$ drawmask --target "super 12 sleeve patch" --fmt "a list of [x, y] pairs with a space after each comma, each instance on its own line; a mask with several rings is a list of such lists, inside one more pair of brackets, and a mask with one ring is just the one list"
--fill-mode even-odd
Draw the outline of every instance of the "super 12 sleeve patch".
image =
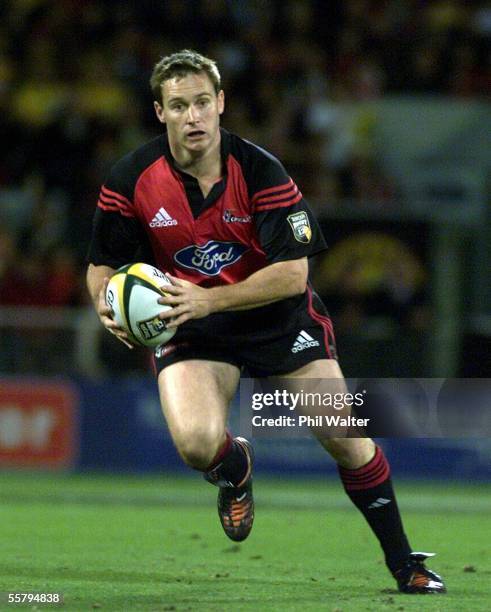
[[287, 219], [291, 227], [293, 234], [294, 238], [299, 242], [306, 244], [310, 243], [312, 236], [312, 231], [309, 220], [308, 215], [306, 211], [298, 211], [287, 216]]

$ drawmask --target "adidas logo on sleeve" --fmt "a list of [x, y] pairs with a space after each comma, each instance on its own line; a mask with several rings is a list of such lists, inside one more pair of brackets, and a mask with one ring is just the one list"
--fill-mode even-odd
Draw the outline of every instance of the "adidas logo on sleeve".
[[177, 220], [173, 219], [162, 206], [160, 208], [152, 220], [148, 225], [152, 228], [156, 228], [163, 227], [174, 226], [178, 224]]
[[306, 349], [318, 346], [321, 344], [306, 332], [303, 329], [298, 335], [291, 349], [291, 353], [297, 353]]

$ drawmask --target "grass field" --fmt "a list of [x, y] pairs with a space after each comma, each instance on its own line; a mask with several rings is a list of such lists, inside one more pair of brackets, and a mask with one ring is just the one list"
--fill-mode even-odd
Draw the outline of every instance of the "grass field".
[[[362, 517], [351, 508], [338, 483], [256, 480], [257, 511], [255, 528], [248, 541], [236, 546], [223, 535], [215, 512], [216, 491], [196, 475], [188, 479], [172, 478], [20, 475], [0, 473], [0, 592], [63, 592], [66, 610], [104, 610], [277, 611], [430, 610], [489, 611], [491, 607], [491, 490], [489, 486], [432, 485], [399, 485], [398, 490], [408, 532], [415, 549], [439, 552], [431, 567], [444, 576], [450, 593], [445, 596], [406, 596], [399, 594], [383, 564], [381, 553]], [[26, 605], [8, 605], [4, 599], [0, 610], [26, 609]], [[42, 610], [53, 606], [30, 605], [27, 609]]]

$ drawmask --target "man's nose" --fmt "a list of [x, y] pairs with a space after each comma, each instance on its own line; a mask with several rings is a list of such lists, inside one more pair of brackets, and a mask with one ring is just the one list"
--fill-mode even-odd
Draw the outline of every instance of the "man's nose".
[[188, 121], [189, 123], [193, 123], [197, 120], [198, 116], [198, 113], [196, 108], [192, 105], [191, 104], [188, 108]]

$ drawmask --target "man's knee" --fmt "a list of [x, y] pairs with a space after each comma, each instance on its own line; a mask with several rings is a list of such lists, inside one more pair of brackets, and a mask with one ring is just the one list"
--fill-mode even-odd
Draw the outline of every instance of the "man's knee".
[[178, 452], [186, 464], [195, 469], [203, 471], [207, 469], [216, 457], [226, 438], [225, 432], [223, 428], [208, 427], [205, 429], [188, 429], [175, 435], [174, 439]]
[[365, 465], [373, 458], [375, 451], [375, 444], [370, 438], [331, 438], [323, 441], [323, 445], [330, 454], [335, 460], [339, 464], [343, 467], [350, 469], [356, 469]]

